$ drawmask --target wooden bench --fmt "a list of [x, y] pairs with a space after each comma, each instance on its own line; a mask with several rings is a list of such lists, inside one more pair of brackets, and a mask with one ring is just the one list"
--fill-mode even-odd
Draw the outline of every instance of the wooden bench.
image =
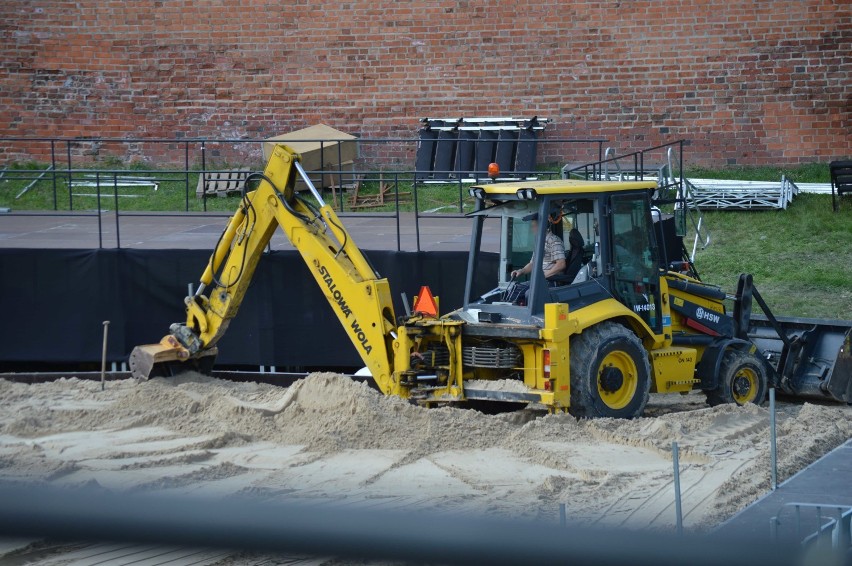
[[838, 210], [838, 203], [839, 197], [846, 193], [852, 193], [852, 160], [838, 160], [833, 161], [829, 164], [832, 190], [832, 205], [835, 212]]

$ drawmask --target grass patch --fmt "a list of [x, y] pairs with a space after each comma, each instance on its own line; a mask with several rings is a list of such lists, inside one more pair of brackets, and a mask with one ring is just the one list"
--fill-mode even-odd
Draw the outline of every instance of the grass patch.
[[825, 183], [830, 182], [830, 176], [828, 164], [812, 163], [787, 167], [755, 166], [741, 166], [722, 169], [710, 169], [699, 167], [691, 167], [686, 170], [686, 177], [753, 181], [779, 181], [782, 175], [797, 183]]
[[[70, 175], [65, 171], [49, 172], [40, 179], [36, 180], [43, 168], [28, 165], [8, 169], [0, 181], [0, 207], [7, 207], [15, 211], [88, 211], [98, 209], [128, 211], [174, 212], [231, 211], [236, 208], [237, 198], [198, 198], [195, 193], [199, 175], [198, 171], [189, 173], [135, 168], [116, 170], [99, 169], [75, 170]], [[151, 185], [141, 186], [120, 186], [128, 180], [156, 183], [156, 189]]]
[[704, 211], [704, 221], [711, 238], [710, 246], [696, 253], [696, 263], [703, 279], [733, 292], [740, 273], [753, 273], [756, 286], [776, 314], [789, 316], [852, 319], [852, 235], [852, 214], [848, 202], [840, 213], [832, 212], [830, 195], [800, 194], [786, 210], [758, 211]]
[[[0, 207], [9, 208], [13, 211], [73, 211], [111, 210], [149, 212], [232, 212], [238, 207], [239, 193], [231, 193], [228, 197], [210, 196], [201, 199], [195, 194], [200, 172], [194, 171], [188, 173], [153, 169], [97, 169], [75, 170], [70, 175], [65, 171], [50, 172], [36, 180], [46, 166], [29, 163], [10, 168], [0, 180]], [[392, 212], [398, 207], [403, 212], [415, 211], [413, 175], [391, 175], [385, 176], [375, 173], [364, 178], [358, 190], [359, 201], [354, 200], [354, 190], [336, 191], [323, 189], [323, 198], [339, 211]], [[473, 211], [473, 200], [467, 193], [470, 183], [419, 183], [417, 185], [417, 207], [421, 212], [452, 213]], [[156, 191], [150, 186], [119, 186], [115, 184], [130, 180], [148, 179], [157, 184]], [[384, 187], [383, 204], [378, 204], [380, 187]], [[359, 203], [369, 203], [369, 206], [352, 206]], [[93, 182], [100, 186], [83, 186]]]

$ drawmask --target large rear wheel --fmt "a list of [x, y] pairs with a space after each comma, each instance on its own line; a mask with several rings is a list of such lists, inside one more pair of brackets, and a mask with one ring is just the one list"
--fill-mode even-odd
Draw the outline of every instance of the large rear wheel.
[[641, 415], [649, 398], [650, 384], [650, 366], [646, 352], [640, 339], [626, 327], [612, 322], [603, 322], [584, 331], [571, 340], [570, 350], [571, 398], [570, 413], [578, 417], [600, 417], [633, 418]]
[[765, 399], [768, 387], [768, 376], [765, 364], [756, 354], [737, 350], [727, 350], [720, 365], [719, 380], [716, 389], [706, 391], [707, 403], [712, 406], [730, 403], [741, 405], [749, 403], [761, 404]]

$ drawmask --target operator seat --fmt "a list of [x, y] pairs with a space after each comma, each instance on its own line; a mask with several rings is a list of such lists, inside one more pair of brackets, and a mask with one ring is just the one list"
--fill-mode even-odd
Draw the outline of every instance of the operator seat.
[[[576, 228], [572, 228], [569, 233], [569, 249], [566, 255], [566, 268], [564, 275], [564, 279], [569, 283], [573, 282], [582, 266], [583, 266], [584, 240], [581, 234]], [[563, 276], [559, 276], [561, 280]]]
[[548, 281], [555, 282], [559, 285], [569, 285], [573, 282], [583, 265], [584, 241], [583, 237], [576, 228], [572, 228], [569, 233], [569, 248], [566, 254], [566, 267], [564, 271], [549, 278]]

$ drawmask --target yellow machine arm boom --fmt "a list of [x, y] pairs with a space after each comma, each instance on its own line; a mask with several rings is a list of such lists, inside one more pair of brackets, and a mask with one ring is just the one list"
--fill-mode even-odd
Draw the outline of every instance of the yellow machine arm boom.
[[[187, 318], [185, 324], [173, 324], [168, 335], [157, 344], [139, 346], [131, 353], [130, 364], [134, 377], [149, 378], [158, 365], [200, 359], [215, 353], [215, 346], [226, 330], [230, 320], [236, 315], [264, 249], [279, 225], [300, 254], [377, 384], [386, 393], [390, 392], [393, 368], [392, 345], [395, 327], [395, 318], [388, 282], [377, 274], [355, 244], [331, 207], [325, 204], [299, 163], [299, 155], [285, 145], [277, 145], [262, 175], [256, 189], [246, 194], [221, 237], [201, 278], [198, 291], [185, 299]], [[301, 176], [318, 202], [316, 206], [294, 190], [297, 173]]]

